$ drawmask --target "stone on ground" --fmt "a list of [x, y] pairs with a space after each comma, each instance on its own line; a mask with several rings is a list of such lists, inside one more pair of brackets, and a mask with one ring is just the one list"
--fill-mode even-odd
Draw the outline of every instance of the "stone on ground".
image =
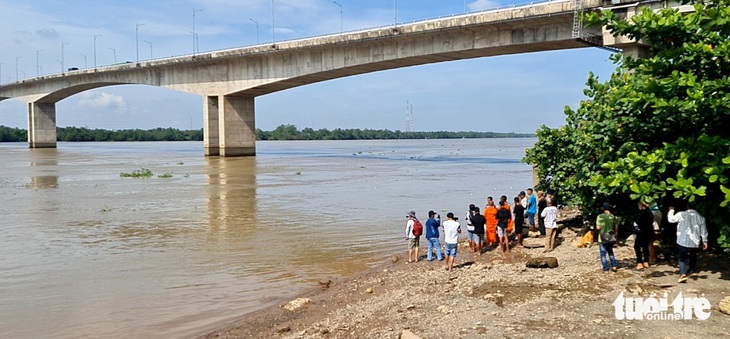
[[540, 258], [534, 258], [527, 261], [526, 266], [526, 267], [533, 268], [554, 268], [558, 267], [558, 262], [557, 258], [553, 257], [542, 257]]

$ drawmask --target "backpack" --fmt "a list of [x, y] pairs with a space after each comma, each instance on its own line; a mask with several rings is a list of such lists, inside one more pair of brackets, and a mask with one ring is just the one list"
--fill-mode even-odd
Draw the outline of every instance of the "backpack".
[[415, 237], [418, 237], [422, 235], [423, 231], [423, 226], [419, 220], [414, 218], [414, 222], [412, 232]]

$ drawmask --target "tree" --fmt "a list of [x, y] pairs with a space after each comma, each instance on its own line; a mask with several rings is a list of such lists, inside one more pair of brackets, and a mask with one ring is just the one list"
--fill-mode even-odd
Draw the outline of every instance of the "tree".
[[730, 0], [712, 0], [704, 2], [692, 1], [696, 12], [682, 13], [670, 8], [657, 11], [646, 9], [629, 19], [620, 18], [609, 11], [588, 16], [588, 22], [604, 25], [615, 35], [623, 35], [639, 40], [650, 47], [650, 57], [639, 59], [618, 55], [611, 57], [618, 66], [608, 81], [602, 83], [591, 73], [587, 82], [586, 96], [577, 109], [565, 108], [567, 125], [554, 130], [543, 126], [537, 132], [539, 140], [535, 147], [527, 151], [526, 162], [537, 166], [541, 188], [556, 191], [582, 208], [585, 214], [594, 215], [598, 205], [607, 200], [624, 207], [617, 210], [634, 211], [636, 201], [674, 204], [676, 199], [688, 201], [707, 218], [710, 231], [725, 250], [730, 250], [730, 128]]

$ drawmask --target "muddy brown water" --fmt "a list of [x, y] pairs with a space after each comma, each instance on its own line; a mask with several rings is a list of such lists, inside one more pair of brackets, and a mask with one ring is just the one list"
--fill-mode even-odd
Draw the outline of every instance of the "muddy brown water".
[[[258, 157], [240, 158], [203, 157], [201, 142], [124, 143], [59, 143], [57, 149], [29, 150], [26, 143], [0, 143], [0, 249], [0, 337], [14, 338], [49, 337], [186, 337], [204, 333], [244, 315], [316, 285], [318, 280], [351, 275], [376, 265], [405, 250], [404, 234], [405, 212], [414, 209], [423, 220], [429, 209], [463, 215], [469, 202], [482, 206], [487, 196], [514, 195], [532, 184], [531, 168], [519, 161], [536, 139], [520, 139], [258, 142]], [[155, 175], [150, 178], [121, 178], [119, 173], [132, 171], [147, 167]]]

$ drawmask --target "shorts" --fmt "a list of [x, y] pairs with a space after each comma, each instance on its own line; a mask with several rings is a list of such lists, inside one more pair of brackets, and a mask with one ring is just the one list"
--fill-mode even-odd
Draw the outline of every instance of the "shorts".
[[532, 213], [528, 212], [527, 214], [528, 220], [530, 225], [533, 226], [535, 225], [535, 213]]
[[454, 258], [456, 257], [457, 251], [458, 243], [445, 243], [445, 255]]
[[478, 244], [484, 243], [485, 239], [485, 234], [474, 234], [474, 240], [472, 240]]
[[476, 241], [475, 239], [475, 235], [473, 231], [474, 230], [468, 230], [468, 239], [471, 241]]
[[498, 237], [501, 237], [508, 236], [509, 233], [507, 228], [505, 228], [497, 227], [497, 233]]
[[411, 249], [416, 248], [420, 246], [419, 239], [420, 241], [420, 237], [415, 237], [417, 238], [409, 238], [408, 241], [408, 249]]

